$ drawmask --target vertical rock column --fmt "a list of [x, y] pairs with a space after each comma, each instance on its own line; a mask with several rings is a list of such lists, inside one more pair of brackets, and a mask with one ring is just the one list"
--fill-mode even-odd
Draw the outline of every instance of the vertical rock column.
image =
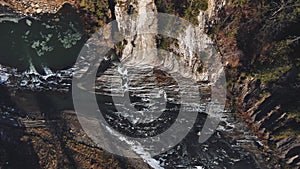
[[[217, 13], [224, 3], [223, 1], [215, 0], [208, 0], [208, 8], [204, 11], [200, 11], [198, 18], [198, 25], [192, 25], [186, 29], [184, 33], [180, 35], [179, 40], [179, 48], [174, 50], [178, 53], [183, 55], [183, 59], [186, 63], [185, 70], [191, 73], [193, 78], [200, 81], [214, 81], [214, 79], [218, 79], [218, 75], [222, 69], [223, 66], [221, 62], [221, 57], [217, 51], [213, 48], [213, 42], [207, 34], [205, 28], [207, 25]], [[202, 71], [199, 71], [199, 67], [203, 67]]]
[[[137, 64], [142, 64], [155, 65], [160, 62], [157, 56], [157, 52], [154, 50], [152, 50], [156, 48], [156, 43], [155, 36], [157, 32], [157, 20], [156, 16], [157, 12], [156, 7], [153, 0], [145, 0], [135, 1], [129, 2], [125, 0], [120, 0], [115, 7], [115, 13], [118, 24], [119, 31], [123, 34], [126, 42], [124, 48], [122, 56], [122, 61], [128, 65], [133, 66]], [[132, 14], [130, 16], [127, 14]], [[151, 52], [149, 51], [151, 48]]]

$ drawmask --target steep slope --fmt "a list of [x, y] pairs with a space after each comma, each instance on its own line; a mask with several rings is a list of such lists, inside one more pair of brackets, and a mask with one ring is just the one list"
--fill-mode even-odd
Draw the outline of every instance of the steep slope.
[[300, 64], [299, 49], [300, 1], [236, 1], [227, 2], [227, 4], [219, 14], [220, 21], [209, 30], [220, 50], [227, 65], [228, 89], [230, 92], [229, 98], [232, 99], [232, 106], [235, 110], [252, 128], [261, 138], [267, 146], [277, 154], [280, 158], [285, 159], [286, 163], [292, 166], [300, 166], [300, 157], [299, 144], [300, 124], [299, 118], [300, 114], [299, 110], [299, 85], [300, 79], [299, 68]]

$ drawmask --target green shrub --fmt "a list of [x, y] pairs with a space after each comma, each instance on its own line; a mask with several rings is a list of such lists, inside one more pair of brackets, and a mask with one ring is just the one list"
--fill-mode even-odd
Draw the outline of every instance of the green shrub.
[[285, 65], [281, 66], [272, 68], [264, 68], [264, 69], [260, 71], [255, 71], [257, 72], [253, 74], [254, 77], [260, 79], [263, 83], [273, 82], [277, 80], [293, 66], [290, 65]]
[[248, 0], [233, 0], [232, 4], [235, 6], [240, 6], [245, 4], [249, 2]]
[[198, 18], [197, 18], [201, 10], [203, 11], [207, 10], [208, 6], [207, 0], [156, 0], [155, 3], [159, 12], [161, 12], [178, 15], [178, 16], [182, 17], [192, 23], [197, 25], [198, 23]]
[[80, 7], [84, 10], [96, 17], [97, 21], [99, 24], [99, 26], [101, 26], [105, 24], [108, 20], [108, 14], [109, 8], [108, 10], [109, 4], [108, 0], [81, 0], [79, 4]]
[[189, 0], [189, 6], [184, 10], [184, 14], [183, 17], [187, 20], [196, 25], [200, 24], [199, 23], [198, 20], [198, 16], [200, 12], [200, 11], [204, 11], [207, 10], [208, 6], [208, 4], [206, 0]]

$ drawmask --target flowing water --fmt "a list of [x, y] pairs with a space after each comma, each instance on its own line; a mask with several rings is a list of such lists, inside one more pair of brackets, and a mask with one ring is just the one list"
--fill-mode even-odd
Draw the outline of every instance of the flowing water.
[[[193, 104], [192, 93], [190, 104], [180, 105], [178, 94], [178, 84], [167, 74], [162, 71], [151, 68], [129, 68], [125, 70], [111, 62], [106, 68], [98, 72], [95, 91], [99, 107], [108, 124], [121, 133], [133, 137], [144, 137], [155, 136], [168, 128], [177, 120], [178, 112], [181, 106], [185, 106], [187, 112], [197, 112], [197, 119], [187, 136], [178, 144], [169, 150], [152, 158], [147, 154], [146, 150], [135, 150], [152, 168], [240, 168], [248, 169], [260, 168], [258, 160], [253, 152], [248, 151], [245, 146], [251, 147], [256, 138], [244, 130], [243, 125], [233, 125], [239, 122], [233, 119], [231, 114], [225, 112], [215, 117], [221, 118], [222, 122], [216, 131], [209, 140], [202, 144], [198, 143], [199, 134], [207, 116], [205, 112], [206, 103], [209, 101], [210, 95], [207, 84], [197, 84], [201, 94], [201, 104]], [[71, 83], [74, 70], [73, 65], [86, 38], [83, 22], [76, 11], [68, 6], [66, 6], [56, 15], [39, 18], [29, 18], [8, 13], [0, 15], [0, 38], [0, 83], [3, 88], [10, 93], [6, 95], [18, 95], [18, 93], [26, 93], [28, 104], [35, 101], [46, 114], [73, 109], [71, 93]], [[21, 112], [16, 112], [18, 108], [8, 102], [5, 93], [1, 93], [1, 125], [12, 125], [16, 127], [24, 127], [17, 123], [17, 115], [23, 118], [31, 119], [31, 112], [25, 110]], [[11, 122], [7, 122], [6, 118], [12, 118]], [[130, 98], [130, 102], [126, 102], [126, 97]], [[138, 110], [132, 115], [132, 109]], [[190, 84], [184, 84], [187, 88]], [[127, 105], [131, 105], [131, 110]], [[148, 114], [146, 119], [144, 114]], [[80, 86], [84, 89], [84, 85]]]

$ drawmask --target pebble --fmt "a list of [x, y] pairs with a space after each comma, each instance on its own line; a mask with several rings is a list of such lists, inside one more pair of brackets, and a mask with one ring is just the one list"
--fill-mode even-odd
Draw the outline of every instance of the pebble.
[[29, 27], [30, 25], [31, 27], [32, 23], [30, 20], [26, 19], [26, 23]]
[[37, 8], [36, 13], [41, 13], [42, 11], [42, 9], [38, 9]]

